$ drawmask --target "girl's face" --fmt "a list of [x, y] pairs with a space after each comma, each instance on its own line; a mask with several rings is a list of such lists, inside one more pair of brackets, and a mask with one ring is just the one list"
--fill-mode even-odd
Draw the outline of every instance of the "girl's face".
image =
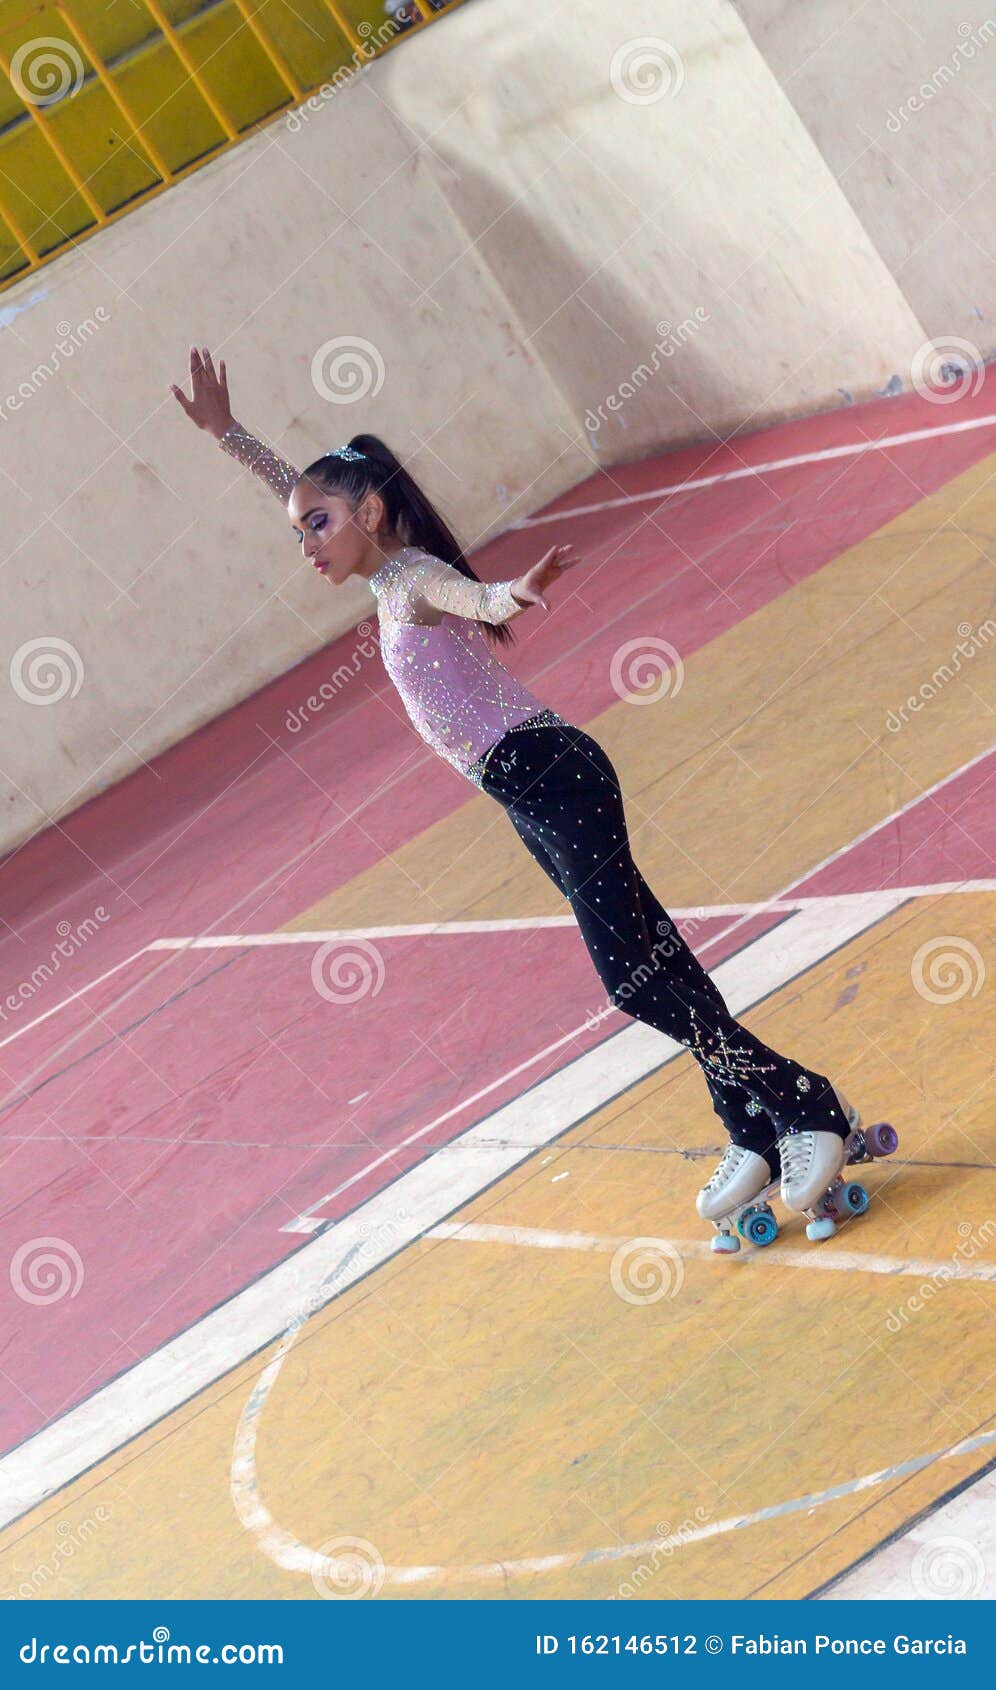
[[309, 481], [302, 481], [293, 491], [288, 507], [288, 513], [304, 555], [317, 571], [334, 585], [342, 584], [352, 574], [368, 575], [383, 560], [374, 540], [382, 512], [373, 508], [383, 504], [377, 495], [368, 495], [355, 511], [343, 496], [324, 492]]

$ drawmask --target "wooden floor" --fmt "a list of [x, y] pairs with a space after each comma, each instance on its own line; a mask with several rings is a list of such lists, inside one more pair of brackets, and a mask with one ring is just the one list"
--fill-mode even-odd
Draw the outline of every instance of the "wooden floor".
[[[870, 1210], [815, 1247], [792, 1216], [772, 1248], [713, 1256], [694, 1198], [723, 1141], [698, 1069], [684, 1050], [611, 1012], [559, 899], [491, 801], [427, 761], [380, 685], [337, 701], [274, 782], [253, 839], [219, 868], [208, 825], [236, 846], [248, 807], [234, 785], [217, 815], [184, 831], [164, 813], [136, 840], [130, 887], [166, 851], [175, 873], [115, 925], [0, 1037], [6, 1087], [4, 1251], [22, 1264], [7, 1301], [8, 1434], [0, 1467], [2, 1593], [59, 1597], [805, 1597], [860, 1563], [874, 1596], [878, 1549], [987, 1470], [996, 1455], [996, 1191], [992, 1098], [994, 575], [996, 463], [993, 426], [827, 461], [830, 445], [948, 424], [938, 407], [907, 400], [785, 428], [737, 445], [753, 464], [811, 452], [812, 462], [735, 484], [754, 519], [727, 553], [728, 485], [653, 503], [644, 494], [688, 475], [690, 454], [623, 471], [632, 504], [506, 535], [480, 563], [491, 577], [563, 536], [590, 557], [562, 614], [523, 640], [514, 664], [547, 699], [599, 737], [621, 771], [636, 859], [739, 1015], [770, 1044], [837, 1080], [869, 1120], [892, 1120], [902, 1138], [897, 1156], [866, 1171]], [[41, 931], [68, 886], [79, 910], [96, 894], [75, 868], [70, 844], [39, 839], [3, 868]], [[681, 683], [652, 705], [618, 697], [609, 675], [622, 646], [664, 639], [681, 656]], [[68, 1281], [57, 1297], [27, 1282], [32, 1245], [50, 1244]], [[81, 814], [76, 842], [127, 817], [121, 789]], [[315, 990], [316, 955], [337, 945], [358, 986]], [[178, 805], [209, 777], [178, 758], [166, 772]], [[601, 477], [562, 502], [588, 505], [621, 495]], [[362, 804], [364, 764], [399, 801]], [[245, 710], [222, 725], [235, 769]]]

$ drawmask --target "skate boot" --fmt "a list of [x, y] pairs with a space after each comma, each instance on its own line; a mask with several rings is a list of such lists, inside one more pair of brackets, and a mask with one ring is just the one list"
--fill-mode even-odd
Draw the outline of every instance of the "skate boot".
[[711, 1247], [716, 1252], [731, 1253], [740, 1249], [740, 1239], [732, 1229], [759, 1245], [770, 1243], [777, 1234], [777, 1223], [766, 1197], [776, 1188], [771, 1168], [764, 1156], [731, 1142], [713, 1174], [698, 1194], [696, 1204], [699, 1217], [712, 1221], [716, 1231]]
[[778, 1140], [782, 1166], [781, 1197], [787, 1209], [808, 1214], [834, 1183], [847, 1159], [845, 1140], [831, 1131], [805, 1130], [795, 1133], [786, 1134]]
[[778, 1142], [782, 1168], [781, 1195], [787, 1209], [807, 1214], [807, 1236], [814, 1242], [833, 1236], [838, 1220], [864, 1212], [869, 1202], [867, 1190], [857, 1182], [846, 1183], [839, 1177], [845, 1164], [872, 1160], [892, 1153], [898, 1145], [898, 1136], [890, 1125], [883, 1122], [862, 1130], [860, 1112], [834, 1084], [833, 1089], [848, 1128], [846, 1139], [833, 1132], [816, 1130], [782, 1135]]

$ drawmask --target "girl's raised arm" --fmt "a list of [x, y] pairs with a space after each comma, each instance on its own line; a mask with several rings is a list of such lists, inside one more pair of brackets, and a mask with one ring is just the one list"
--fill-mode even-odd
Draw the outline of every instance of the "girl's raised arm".
[[300, 473], [297, 468], [272, 450], [262, 441], [247, 431], [234, 420], [218, 441], [220, 447], [259, 476], [286, 506]]
[[190, 369], [193, 397], [190, 401], [175, 384], [171, 384], [170, 389], [186, 414], [196, 425], [210, 434], [227, 453], [249, 468], [267, 484], [285, 507], [300, 473], [295, 466], [274, 452], [233, 418], [231, 410], [225, 361], [221, 359], [217, 375], [209, 350], [190, 347]]

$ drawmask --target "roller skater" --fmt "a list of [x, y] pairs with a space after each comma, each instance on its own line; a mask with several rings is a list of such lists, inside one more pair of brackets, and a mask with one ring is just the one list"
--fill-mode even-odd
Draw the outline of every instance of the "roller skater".
[[680, 934], [634, 863], [618, 774], [601, 744], [549, 707], [502, 664], [495, 651], [513, 639], [508, 624], [538, 606], [549, 610], [547, 595], [581, 559], [569, 545], [554, 546], [515, 579], [485, 584], [478, 579], [446, 522], [389, 447], [375, 435], [358, 434], [299, 470], [240, 424], [231, 412], [224, 361], [216, 374], [208, 349], [191, 348], [192, 400], [171, 386], [185, 413], [229, 455], [261, 479], [279, 499], [305, 561], [333, 589], [353, 578], [365, 581], [377, 601], [381, 657], [415, 729], [433, 750], [500, 806], [526, 848], [568, 901], [610, 1005], [675, 1039], [693, 1055], [732, 1144], [699, 1199], [699, 1214], [716, 1224], [718, 1249], [739, 1247], [729, 1221], [753, 1206], [767, 1212], [750, 1218], [756, 1234], [775, 1222], [764, 1197], [777, 1177], [786, 1207], [808, 1214], [813, 1237], [833, 1230], [843, 1187], [838, 1175], [854, 1146], [858, 1117], [827, 1078], [769, 1047], [731, 1014], [721, 992]]

